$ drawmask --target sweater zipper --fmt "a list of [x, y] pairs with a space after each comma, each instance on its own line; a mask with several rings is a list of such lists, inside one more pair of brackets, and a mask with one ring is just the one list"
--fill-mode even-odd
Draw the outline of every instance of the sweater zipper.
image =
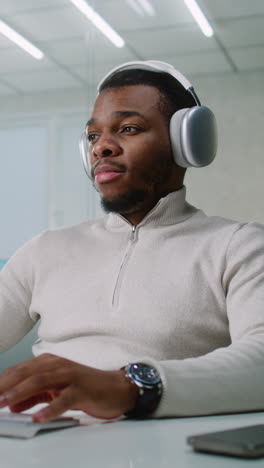
[[117, 278], [114, 289], [112, 299], [112, 305], [113, 307], [117, 307], [118, 305], [121, 287], [125, 271], [125, 267], [126, 267], [130, 256], [135, 244], [136, 238], [136, 226], [133, 225], [129, 241], [127, 250], [126, 251], [118, 273]]

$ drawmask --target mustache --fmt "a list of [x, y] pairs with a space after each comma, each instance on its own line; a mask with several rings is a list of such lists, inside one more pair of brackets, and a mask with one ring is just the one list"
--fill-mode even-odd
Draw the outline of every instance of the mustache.
[[125, 172], [126, 170], [126, 166], [115, 161], [111, 161], [102, 159], [95, 162], [93, 166], [92, 165], [91, 174], [91, 175], [94, 180], [95, 175], [94, 174], [95, 170], [98, 166], [108, 164], [106, 165], [121, 172]]

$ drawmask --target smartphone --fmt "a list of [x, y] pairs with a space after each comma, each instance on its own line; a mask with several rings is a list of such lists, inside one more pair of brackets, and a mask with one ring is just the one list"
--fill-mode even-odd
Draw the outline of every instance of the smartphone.
[[187, 437], [187, 443], [190, 444], [195, 451], [211, 453], [234, 456], [246, 458], [256, 458], [264, 456], [264, 424], [257, 425], [254, 425], [216, 432], [194, 435]]

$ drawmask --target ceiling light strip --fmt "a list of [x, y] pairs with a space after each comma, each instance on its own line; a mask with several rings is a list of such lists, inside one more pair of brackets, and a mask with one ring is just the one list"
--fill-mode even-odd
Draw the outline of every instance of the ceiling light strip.
[[70, 0], [96, 27], [117, 47], [122, 48], [125, 44], [125, 43], [121, 36], [100, 16], [93, 8], [89, 6], [85, 0]]
[[30, 42], [1, 20], [0, 21], [0, 33], [1, 33], [13, 42], [32, 56], [36, 59], [41, 60], [44, 56], [44, 55], [42, 51], [36, 47]]
[[198, 5], [195, 0], [184, 0], [185, 3], [195, 20], [198, 24], [202, 31], [204, 35], [208, 37], [212, 37], [214, 34], [214, 32], [212, 28], [204, 14]]
[[141, 16], [144, 16], [144, 10], [143, 12], [140, 6], [136, 1], [137, 0], [127, 0], [128, 5], [137, 13]]
[[150, 2], [149, 0], [138, 0], [138, 2], [142, 8], [145, 12], [146, 13], [150, 16], [155, 16], [156, 13], [155, 12], [154, 8]]

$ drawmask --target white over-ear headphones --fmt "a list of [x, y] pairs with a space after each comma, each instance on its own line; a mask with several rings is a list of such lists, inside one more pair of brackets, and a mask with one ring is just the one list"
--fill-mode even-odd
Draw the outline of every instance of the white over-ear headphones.
[[[129, 69], [141, 69], [156, 72], [164, 72], [174, 77], [192, 96], [197, 105], [193, 107], [181, 109], [175, 112], [172, 116], [170, 122], [170, 137], [172, 150], [175, 163], [182, 167], [203, 167], [209, 165], [215, 158], [217, 147], [217, 133], [216, 120], [212, 111], [207, 106], [202, 106], [190, 82], [178, 71], [170, 64], [160, 61], [151, 60], [147, 61], [134, 61], [125, 63], [118, 66], [111, 70], [100, 82], [97, 88], [99, 92], [102, 86], [106, 80], [118, 72]], [[88, 143], [85, 131], [80, 139], [80, 151], [85, 170], [88, 176], [91, 177], [90, 161], [88, 151]]]

